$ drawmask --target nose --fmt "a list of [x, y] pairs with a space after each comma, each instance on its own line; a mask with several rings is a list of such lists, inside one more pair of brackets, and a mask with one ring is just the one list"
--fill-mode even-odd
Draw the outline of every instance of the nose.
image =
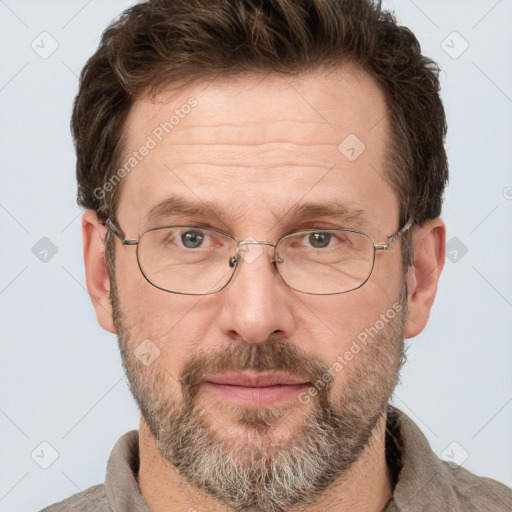
[[272, 244], [255, 244], [251, 243], [240, 247], [238, 267], [230, 283], [222, 290], [218, 294], [222, 302], [221, 310], [218, 319], [219, 327], [225, 335], [233, 339], [237, 338], [249, 343], [260, 343], [268, 339], [274, 333], [278, 333], [282, 338], [291, 336], [294, 323], [292, 312], [293, 291], [284, 283], [279, 274], [276, 266], [272, 263], [273, 249]]

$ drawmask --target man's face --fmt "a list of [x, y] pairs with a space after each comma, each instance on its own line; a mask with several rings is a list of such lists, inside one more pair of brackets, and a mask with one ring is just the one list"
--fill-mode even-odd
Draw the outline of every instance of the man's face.
[[[151, 286], [139, 271], [134, 247], [122, 247], [117, 241], [116, 254], [114, 317], [124, 362], [134, 394], [162, 455], [188, 480], [230, 506], [277, 510], [310, 500], [349, 468], [371, 440], [371, 433], [383, 414], [397, 377], [402, 352], [405, 303], [400, 243], [377, 253], [373, 274], [360, 289], [336, 295], [308, 295], [288, 288], [271, 262], [272, 248], [261, 244], [257, 258], [242, 260], [234, 279], [220, 292], [202, 296], [172, 294]], [[229, 233], [238, 240], [275, 241], [294, 230], [316, 228], [351, 228], [365, 232], [378, 244], [399, 229], [399, 202], [387, 181], [384, 157], [389, 131], [383, 94], [368, 76], [349, 68], [331, 75], [320, 71], [297, 78], [277, 76], [219, 79], [135, 103], [127, 122], [127, 158], [152, 138], [155, 143], [124, 180], [116, 220], [128, 238], [136, 238], [149, 228], [173, 225], [211, 227]], [[291, 376], [303, 384], [282, 388], [281, 398], [262, 399], [262, 389], [243, 402], [234, 398], [234, 387], [207, 384], [204, 379], [243, 372], [248, 376], [273, 373]], [[224, 214], [166, 212], [150, 221], [146, 218], [153, 206], [176, 195], [200, 207], [212, 202]], [[303, 202], [324, 205], [342, 202], [349, 216], [296, 218], [286, 213]], [[173, 127], [168, 133], [157, 128], [174, 114]], [[149, 351], [150, 365], [138, 359], [142, 347]], [[183, 108], [191, 97], [195, 98], [193, 108]], [[317, 384], [330, 371], [333, 378]]]

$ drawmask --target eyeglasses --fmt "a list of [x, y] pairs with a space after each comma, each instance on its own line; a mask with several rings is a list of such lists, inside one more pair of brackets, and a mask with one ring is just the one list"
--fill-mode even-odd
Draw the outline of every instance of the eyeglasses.
[[152, 228], [141, 234], [138, 239], [126, 239], [124, 233], [109, 219], [103, 223], [125, 246], [137, 245], [136, 255], [139, 267], [146, 280], [156, 288], [173, 293], [191, 295], [208, 295], [222, 290], [233, 278], [242, 258], [250, 264], [264, 251], [261, 247], [251, 254], [248, 250], [250, 245], [268, 245], [274, 248], [272, 261], [284, 282], [291, 288], [302, 293], [323, 295], [344, 293], [358, 289], [367, 282], [373, 270], [376, 251], [389, 249], [393, 242], [414, 224], [412, 217], [397, 233], [389, 237], [385, 243], [377, 244], [367, 234], [349, 229], [308, 229], [293, 232], [282, 237], [275, 243], [266, 241], [246, 240], [240, 242], [227, 233], [215, 229], [183, 225]]

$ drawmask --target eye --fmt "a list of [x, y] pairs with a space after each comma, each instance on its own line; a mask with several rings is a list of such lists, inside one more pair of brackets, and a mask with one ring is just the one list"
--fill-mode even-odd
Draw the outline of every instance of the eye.
[[151, 232], [155, 243], [159, 244], [164, 250], [192, 250], [215, 249], [223, 246], [222, 241], [216, 237], [206, 229], [201, 229], [190, 227], [182, 228], [171, 228], [160, 230], [156, 230]]
[[316, 248], [324, 248], [328, 246], [332, 238], [332, 234], [327, 232], [314, 232], [307, 235], [307, 240], [311, 247]]
[[287, 246], [295, 250], [302, 251], [308, 251], [317, 253], [327, 251], [336, 251], [345, 250], [351, 246], [351, 242], [349, 233], [342, 231], [320, 230], [313, 230], [306, 232], [299, 232], [287, 239]]
[[180, 240], [183, 246], [190, 249], [194, 249], [201, 246], [206, 236], [204, 232], [197, 230], [191, 230], [180, 233]]

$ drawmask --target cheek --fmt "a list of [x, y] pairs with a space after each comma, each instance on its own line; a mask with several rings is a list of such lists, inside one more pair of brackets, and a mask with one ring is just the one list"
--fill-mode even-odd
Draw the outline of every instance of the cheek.
[[373, 324], [380, 314], [385, 312], [390, 305], [385, 297], [375, 289], [370, 293], [362, 288], [345, 294], [328, 296], [309, 303], [307, 310], [311, 311], [311, 321], [315, 321], [318, 326], [323, 327], [331, 334], [331, 338], [342, 345], [370, 324]]
[[336, 296], [326, 296], [310, 302], [305, 310], [308, 315], [303, 317], [303, 325], [312, 337], [309, 343], [309, 350], [313, 350], [329, 367], [350, 350], [353, 344], [358, 342], [359, 337], [364, 337], [367, 329], [379, 327], [382, 322], [381, 315], [394, 315], [395, 309], [398, 305], [398, 301], [400, 289], [397, 285], [385, 287], [382, 282], [375, 283], [368, 282], [358, 290]]
[[119, 258], [116, 262], [116, 278], [117, 288], [124, 324], [129, 334], [130, 349], [135, 351], [149, 341], [157, 347], [159, 352], [158, 358], [160, 363], [174, 376], [178, 376], [178, 370], [183, 364], [197, 349], [197, 345], [202, 338], [201, 327], [197, 314], [198, 304], [201, 298], [168, 293], [154, 287], [147, 282], [137, 266], [135, 255], [132, 255], [135, 262], [128, 258]]
[[138, 266], [134, 249], [131, 254], [123, 254], [122, 257], [116, 258], [116, 277], [117, 287], [125, 319], [129, 319], [131, 325], [140, 331], [144, 329], [164, 331], [169, 331], [183, 319], [187, 316], [187, 312], [194, 306], [195, 298], [191, 301], [190, 297], [166, 292], [155, 287], [146, 280]]

